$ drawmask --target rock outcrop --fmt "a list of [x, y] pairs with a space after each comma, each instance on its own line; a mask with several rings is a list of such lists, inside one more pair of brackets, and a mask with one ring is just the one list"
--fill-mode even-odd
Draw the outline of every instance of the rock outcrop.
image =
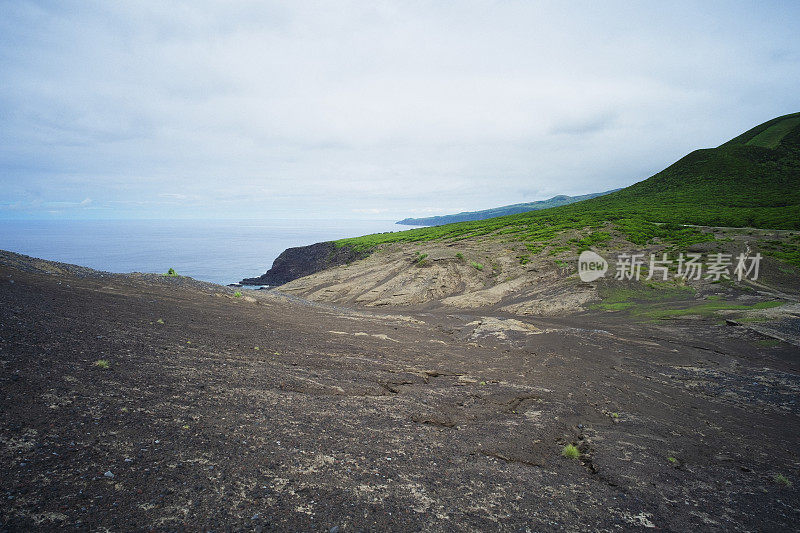
[[368, 256], [370, 252], [357, 251], [347, 246], [337, 246], [334, 242], [326, 241], [306, 246], [289, 248], [283, 251], [275, 260], [271, 268], [264, 274], [258, 277], [242, 279], [241, 283], [245, 285], [264, 285], [275, 286], [282, 285], [296, 279], [322, 271], [326, 269], [346, 264]]

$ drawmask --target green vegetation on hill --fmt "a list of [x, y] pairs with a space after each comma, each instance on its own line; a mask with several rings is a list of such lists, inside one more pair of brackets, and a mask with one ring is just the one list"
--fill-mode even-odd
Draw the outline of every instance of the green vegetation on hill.
[[800, 229], [800, 112], [768, 121], [716, 148], [696, 150], [650, 178], [613, 193], [564, 206], [483, 220], [363, 236], [336, 241], [337, 246], [349, 246], [358, 250], [368, 250], [382, 243], [427, 241], [445, 239], [454, 240], [487, 235], [506, 235], [526, 242], [532, 254], [565, 230], [578, 230], [582, 236], [577, 242], [584, 246], [605, 239], [600, 230], [610, 224], [633, 243], [645, 244], [656, 239], [682, 246], [714, 238], [697, 229], [685, 225]]
[[558, 195], [546, 200], [515, 204], [479, 211], [464, 212], [456, 214], [418, 218], [407, 218], [397, 222], [397, 224], [412, 225], [435, 226], [459, 222], [483, 220], [490, 218], [516, 214], [565, 205], [608, 194], [615, 191], [605, 191], [607, 192], [593, 193], [576, 196]]

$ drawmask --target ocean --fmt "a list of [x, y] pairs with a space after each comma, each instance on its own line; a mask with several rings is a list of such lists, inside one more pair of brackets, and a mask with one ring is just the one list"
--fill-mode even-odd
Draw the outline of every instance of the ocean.
[[244, 278], [259, 276], [269, 269], [273, 261], [284, 249], [322, 241], [388, 231], [400, 231], [412, 227], [398, 225], [388, 220], [221, 220], [217, 221], [195, 220], [0, 220], [0, 249], [55, 261], [70, 263], [115, 273], [138, 272], [166, 273], [169, 268], [174, 268], [178, 274], [220, 284], [235, 283]]

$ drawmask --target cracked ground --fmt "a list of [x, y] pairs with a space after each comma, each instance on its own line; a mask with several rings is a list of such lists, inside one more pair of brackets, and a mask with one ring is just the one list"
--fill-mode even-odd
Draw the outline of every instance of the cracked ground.
[[[464, 315], [385, 308], [379, 312], [319, 305], [265, 291], [237, 297], [225, 287], [151, 275], [115, 275], [9, 260], [0, 265], [0, 467], [2, 471], [0, 530], [192, 530], [387, 531], [562, 530], [613, 531], [652, 528], [677, 531], [790, 530], [800, 521], [798, 436], [800, 432], [800, 358], [796, 346], [766, 343], [756, 333], [700, 319], [631, 323], [592, 313], [566, 318], [514, 320], [473, 310]], [[561, 455], [567, 443], [581, 451], [577, 460]]]

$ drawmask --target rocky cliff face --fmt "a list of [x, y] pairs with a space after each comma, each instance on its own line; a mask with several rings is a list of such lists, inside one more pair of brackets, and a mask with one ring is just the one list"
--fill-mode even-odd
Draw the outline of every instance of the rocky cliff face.
[[282, 252], [275, 260], [272, 266], [266, 273], [259, 277], [242, 279], [241, 283], [247, 285], [263, 285], [278, 286], [302, 277], [319, 272], [326, 269], [345, 264], [368, 256], [369, 252], [358, 252], [347, 246], [337, 247], [333, 242], [327, 241], [306, 246], [289, 248]]

